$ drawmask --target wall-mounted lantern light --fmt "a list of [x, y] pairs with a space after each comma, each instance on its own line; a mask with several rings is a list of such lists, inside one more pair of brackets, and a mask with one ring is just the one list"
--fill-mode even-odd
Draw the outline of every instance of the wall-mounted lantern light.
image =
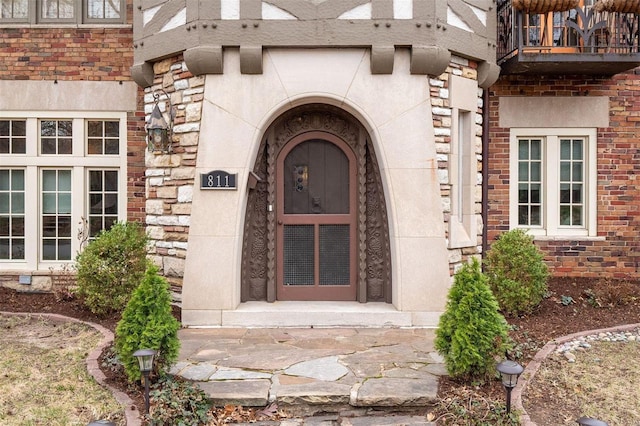
[[164, 115], [160, 109], [159, 104], [161, 95], [157, 93], [153, 93], [154, 105], [152, 112], [149, 119], [146, 124], [148, 151], [153, 152], [171, 153], [172, 149], [172, 139], [174, 112], [169, 95], [161, 89], [161, 91], [165, 96], [169, 106], [167, 110], [169, 121], [168, 123]]
[[148, 414], [150, 406], [149, 393], [149, 375], [153, 368], [153, 361], [156, 351], [152, 349], [140, 349], [132, 354], [138, 359], [140, 371], [143, 373], [145, 385], [145, 413]]
[[507, 400], [506, 411], [508, 415], [510, 413], [511, 405], [511, 393], [512, 389], [516, 386], [518, 379], [520, 375], [524, 370], [522, 366], [516, 362], [511, 360], [506, 360], [499, 363], [496, 367], [501, 376], [502, 383], [505, 388], [506, 392], [506, 396]]

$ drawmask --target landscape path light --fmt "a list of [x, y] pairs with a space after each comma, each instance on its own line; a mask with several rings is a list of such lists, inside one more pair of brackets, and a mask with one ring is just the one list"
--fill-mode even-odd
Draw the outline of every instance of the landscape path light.
[[499, 363], [496, 368], [499, 372], [501, 376], [502, 383], [505, 388], [506, 392], [506, 409], [508, 415], [511, 409], [511, 393], [512, 389], [516, 386], [518, 379], [520, 375], [524, 370], [522, 366], [516, 362], [511, 360], [506, 360]]
[[597, 419], [586, 417], [581, 417], [575, 421], [580, 425], [585, 426], [608, 426], [608, 423], [605, 422]]
[[148, 414], [150, 406], [149, 395], [149, 375], [152, 370], [153, 366], [153, 361], [156, 351], [152, 349], [141, 349], [136, 351], [133, 355], [138, 359], [140, 370], [143, 373], [145, 385], [145, 413]]

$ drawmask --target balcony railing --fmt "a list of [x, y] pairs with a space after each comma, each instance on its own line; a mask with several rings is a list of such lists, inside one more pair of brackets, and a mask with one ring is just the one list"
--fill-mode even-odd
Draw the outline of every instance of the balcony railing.
[[498, 1], [497, 61], [506, 73], [538, 73], [579, 72], [612, 74], [633, 68], [640, 65], [640, 15], [632, 13], [598, 12], [591, 6], [578, 7], [564, 12], [553, 12], [546, 14], [531, 14], [515, 10], [512, 6], [511, 0]]

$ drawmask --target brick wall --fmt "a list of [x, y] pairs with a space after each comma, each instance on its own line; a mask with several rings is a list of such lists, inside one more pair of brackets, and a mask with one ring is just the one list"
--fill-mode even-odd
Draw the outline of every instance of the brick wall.
[[[130, 68], [133, 63], [133, 31], [132, 26], [133, 0], [126, 0], [127, 24], [103, 28], [96, 25], [78, 27], [74, 26], [34, 26], [14, 24], [2, 26], [0, 32], [0, 79], [5, 80], [125, 81], [131, 81]], [[128, 172], [128, 220], [144, 221], [144, 153], [145, 149], [144, 108], [141, 89], [139, 89], [138, 111], [128, 112], [128, 150], [127, 154]]]
[[610, 77], [583, 77], [507, 76], [501, 78], [490, 90], [489, 112], [490, 116], [488, 184], [488, 213], [487, 228], [489, 245], [499, 233], [509, 229], [509, 129], [499, 127], [498, 106], [500, 96], [608, 96], [610, 100], [610, 128], [597, 128], [597, 171], [598, 175], [597, 192], [597, 239], [537, 239], [536, 244], [545, 252], [545, 258], [554, 275], [562, 276], [607, 277], [625, 278], [637, 275], [640, 270], [640, 158], [640, 69], [631, 72]]

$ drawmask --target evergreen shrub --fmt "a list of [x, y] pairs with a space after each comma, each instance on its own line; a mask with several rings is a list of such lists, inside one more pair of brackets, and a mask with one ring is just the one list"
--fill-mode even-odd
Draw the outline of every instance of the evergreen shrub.
[[135, 222], [117, 222], [109, 230], [101, 231], [76, 258], [77, 280], [76, 294], [81, 298], [86, 306], [95, 314], [101, 315], [121, 311], [126, 305], [133, 291], [139, 284], [149, 263], [147, 259], [147, 236], [142, 226]]
[[533, 237], [520, 229], [514, 229], [500, 235], [499, 239], [492, 244], [485, 260], [485, 272], [489, 280], [489, 285], [499, 303], [502, 313], [506, 315], [518, 315], [530, 313], [539, 305], [547, 291], [548, 269], [543, 259], [543, 255], [533, 242]]
[[444, 358], [447, 371], [451, 377], [465, 380], [476, 379], [486, 379], [495, 372], [496, 359], [501, 358], [509, 347], [508, 340], [508, 325], [505, 319], [499, 312], [498, 304], [487, 284], [487, 277], [482, 273], [479, 261], [474, 258], [472, 262], [464, 265], [454, 276], [454, 282], [449, 291], [444, 312], [440, 318], [435, 341], [435, 348]]
[[180, 345], [177, 333], [180, 328], [180, 324], [172, 314], [169, 286], [165, 278], [158, 275], [157, 266], [149, 266], [141, 283], [135, 290], [124, 311], [121, 320], [117, 323], [115, 338], [115, 345], [117, 354], [124, 367], [127, 377], [131, 382], [140, 379], [141, 375], [137, 358], [132, 354], [139, 349], [155, 349], [157, 353], [154, 363], [154, 371], [163, 372], [177, 361]]

